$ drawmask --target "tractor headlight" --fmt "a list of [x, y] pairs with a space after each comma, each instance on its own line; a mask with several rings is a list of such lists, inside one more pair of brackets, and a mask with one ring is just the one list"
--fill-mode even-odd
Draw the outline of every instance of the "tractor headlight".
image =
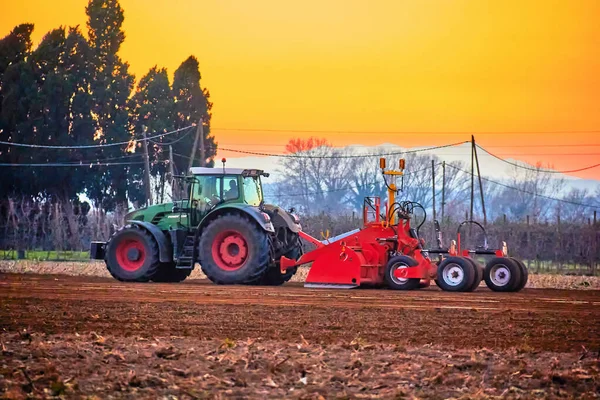
[[300, 222], [299, 218], [296, 214], [292, 213], [290, 213], [290, 215], [294, 223], [299, 224]]
[[266, 213], [265, 212], [261, 212], [262, 215], [265, 221], [266, 222], [270, 222], [271, 220], [270, 216]]

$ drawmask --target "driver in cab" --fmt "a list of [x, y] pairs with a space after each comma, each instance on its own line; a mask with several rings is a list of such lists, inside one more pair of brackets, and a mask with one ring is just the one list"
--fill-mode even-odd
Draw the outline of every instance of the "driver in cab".
[[229, 181], [229, 188], [230, 189], [225, 192], [225, 200], [230, 200], [238, 198], [239, 194], [238, 188], [236, 180], [233, 179]]

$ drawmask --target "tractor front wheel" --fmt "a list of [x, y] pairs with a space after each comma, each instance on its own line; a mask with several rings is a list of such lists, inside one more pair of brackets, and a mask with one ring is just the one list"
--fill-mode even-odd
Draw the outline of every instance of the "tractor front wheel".
[[107, 246], [105, 261], [108, 270], [113, 277], [119, 281], [134, 282], [148, 282], [156, 273], [160, 263], [158, 246], [152, 235], [145, 230], [135, 225], [126, 225], [114, 234], [110, 239]]
[[199, 243], [199, 260], [203, 273], [213, 282], [219, 284], [243, 284], [257, 281], [265, 272], [270, 260], [269, 238], [268, 233], [261, 229], [252, 221], [242, 215], [229, 214], [215, 218], [202, 232]]
[[399, 269], [407, 268], [411, 268], [411, 263], [415, 260], [407, 256], [395, 256], [389, 260], [386, 266], [384, 279], [388, 287], [395, 290], [413, 290], [419, 288], [420, 284], [420, 278], [402, 278], [396, 277], [394, 273]]

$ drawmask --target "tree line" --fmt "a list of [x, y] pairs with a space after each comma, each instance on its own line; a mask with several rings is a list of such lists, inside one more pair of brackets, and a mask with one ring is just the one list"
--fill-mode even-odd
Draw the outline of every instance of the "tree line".
[[[192, 55], [177, 68], [171, 83], [166, 68], [153, 67], [137, 81], [128, 63], [119, 56], [119, 50], [126, 37], [123, 30], [124, 12], [118, 0], [90, 0], [86, 7], [87, 37], [80, 27], [58, 27], [45, 34], [38, 46], [33, 49], [32, 36], [34, 24], [22, 23], [0, 40], [0, 141], [45, 146], [92, 146], [66, 149], [31, 148], [0, 144], [0, 164], [22, 164], [1, 167], [0, 192], [3, 198], [11, 197], [29, 201], [56, 203], [64, 206], [68, 215], [74, 215], [79, 205], [85, 214], [91, 205], [79, 203], [79, 194], [85, 194], [96, 208], [111, 210], [133, 204], [143, 204], [147, 201], [143, 183], [143, 147], [140, 139], [144, 130], [149, 136], [189, 127], [185, 130], [148, 141], [153, 196], [161, 193], [170, 166], [168, 144], [172, 143], [174, 171], [181, 173], [187, 169], [190, 157], [194, 158], [194, 165], [212, 165], [216, 149], [215, 137], [210, 133], [211, 107], [210, 92], [200, 84], [201, 77], [198, 59]], [[205, 159], [201, 160], [199, 147], [193, 148], [198, 121], [203, 121]], [[25, 165], [59, 163], [69, 166], [41, 167]], [[7, 212], [7, 205], [3, 203], [3, 213]], [[122, 142], [126, 144], [115, 146], [110, 144]]]

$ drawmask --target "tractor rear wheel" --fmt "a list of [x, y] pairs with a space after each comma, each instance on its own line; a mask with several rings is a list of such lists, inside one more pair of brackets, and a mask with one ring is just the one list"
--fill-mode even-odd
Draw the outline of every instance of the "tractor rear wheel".
[[443, 291], [462, 292], [468, 291], [472, 287], [477, 276], [476, 268], [472, 262], [464, 257], [453, 256], [444, 259], [438, 266], [436, 283]]
[[176, 268], [176, 263], [161, 263], [156, 274], [152, 277], [152, 281], [158, 283], [162, 283], [181, 282], [185, 280], [191, 273], [193, 269], [180, 269]]
[[512, 292], [517, 290], [522, 278], [521, 269], [518, 263], [509, 258], [503, 257], [496, 257], [489, 261], [486, 266], [484, 273], [484, 279], [488, 288], [494, 291], [503, 292]]
[[213, 282], [219, 284], [244, 284], [257, 281], [265, 272], [270, 260], [269, 234], [257, 226], [255, 222], [241, 215], [228, 214], [216, 218], [202, 231], [199, 243], [199, 260], [203, 273]]
[[[275, 286], [279, 286], [289, 281], [297, 271], [297, 267], [292, 268], [287, 270], [285, 274], [281, 273], [278, 267], [268, 268], [264, 275], [262, 277], [257, 283], [258, 285]], [[289, 259], [298, 260], [302, 254], [302, 247], [299, 238], [297, 242], [294, 246], [288, 253], [283, 255]]]
[[400, 278], [395, 276], [394, 274], [398, 269], [411, 268], [410, 265], [416, 263], [416, 261], [410, 257], [401, 255], [399, 256], [395, 256], [390, 259], [386, 265], [384, 279], [388, 287], [395, 290], [413, 290], [419, 288], [420, 284], [420, 278]]
[[119, 281], [134, 282], [146, 282], [153, 278], [159, 267], [159, 252], [157, 243], [150, 233], [136, 225], [126, 225], [115, 233], [110, 239], [107, 245], [106, 251], [105, 262], [108, 270], [113, 277]]
[[521, 280], [515, 291], [519, 291], [523, 289], [526, 285], [528, 281], [528, 270], [524, 263], [520, 260], [513, 257], [509, 257], [518, 264], [520, 268], [521, 272]]

